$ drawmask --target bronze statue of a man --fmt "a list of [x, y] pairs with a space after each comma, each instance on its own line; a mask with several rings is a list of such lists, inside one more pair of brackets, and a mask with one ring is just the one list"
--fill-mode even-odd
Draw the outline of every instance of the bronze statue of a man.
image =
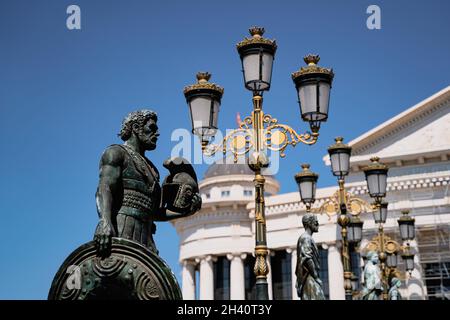
[[388, 292], [389, 298], [389, 300], [402, 300], [402, 297], [400, 293], [399, 289], [401, 285], [401, 281], [400, 279], [396, 277], [392, 277], [390, 281], [390, 287]]
[[146, 300], [163, 299], [176, 300], [183, 298], [178, 283], [169, 266], [159, 256], [152, 236], [155, 231], [154, 221], [163, 221], [191, 215], [201, 208], [201, 202], [196, 175], [191, 164], [183, 158], [170, 158], [163, 163], [170, 172], [160, 187], [158, 170], [145, 156], [146, 151], [155, 150], [158, 137], [157, 114], [148, 110], [141, 110], [130, 113], [123, 121], [120, 136], [125, 143], [121, 145], [112, 145], [105, 150], [100, 160], [100, 177], [96, 195], [97, 210], [100, 220], [95, 231], [94, 240], [82, 245], [70, 254], [63, 263], [54, 278], [48, 297], [53, 300], [133, 299]]
[[298, 297], [302, 300], [325, 300], [325, 298], [322, 287], [322, 282], [319, 276], [320, 265], [319, 258], [319, 252], [312, 235], [318, 231], [319, 224], [317, 218], [314, 214], [308, 213], [303, 216], [302, 221], [305, 231], [299, 238], [297, 244], [297, 258], [296, 273], [297, 279], [296, 284]]
[[367, 255], [367, 261], [364, 270], [364, 286], [362, 292], [361, 291], [362, 300], [380, 300], [381, 296], [383, 292], [383, 286], [380, 267], [379, 266], [379, 257], [377, 252], [373, 251], [369, 251]]
[[[100, 220], [97, 226], [94, 237], [99, 255], [105, 257], [109, 255], [112, 237], [118, 237], [136, 241], [153, 251], [157, 252], [153, 239], [156, 227], [153, 221], [165, 221], [193, 214], [201, 207], [201, 198], [199, 194], [195, 174], [191, 168], [190, 173], [194, 175], [193, 179], [185, 180], [183, 191], [180, 195], [180, 201], [187, 207], [179, 212], [168, 211], [162, 199], [162, 191], [159, 183], [160, 179], [158, 171], [151, 161], [145, 157], [145, 152], [154, 150], [159, 136], [156, 113], [148, 110], [141, 110], [130, 113], [123, 121], [120, 136], [124, 143], [123, 145], [112, 145], [105, 150], [100, 160], [100, 177], [96, 195], [97, 210]], [[190, 168], [190, 164], [182, 163], [174, 163], [169, 160], [164, 163], [169, 170], [176, 165]]]

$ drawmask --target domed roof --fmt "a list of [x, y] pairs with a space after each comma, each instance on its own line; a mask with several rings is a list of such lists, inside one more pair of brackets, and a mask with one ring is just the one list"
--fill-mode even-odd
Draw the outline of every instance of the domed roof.
[[[220, 160], [209, 166], [204, 175], [204, 179], [220, 176], [229, 175], [254, 175], [254, 173], [249, 167], [246, 163], [240, 162], [236, 163], [230, 158], [225, 158]], [[263, 169], [263, 174], [266, 176], [271, 176], [273, 179], [273, 173], [270, 172], [270, 168], [266, 168], [268, 169]]]
[[204, 177], [205, 179], [214, 177], [218, 176], [231, 175], [254, 175], [254, 172], [250, 169], [248, 165], [243, 163], [226, 163], [220, 162], [222, 163], [215, 163], [209, 166], [205, 173]]

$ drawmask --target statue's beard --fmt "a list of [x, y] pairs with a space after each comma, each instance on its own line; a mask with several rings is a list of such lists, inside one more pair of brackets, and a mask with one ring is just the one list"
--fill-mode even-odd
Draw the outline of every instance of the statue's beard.
[[156, 147], [156, 139], [154, 139], [154, 135], [152, 134], [151, 136], [145, 135], [141, 130], [138, 135], [138, 137], [141, 142], [146, 150], [154, 150]]

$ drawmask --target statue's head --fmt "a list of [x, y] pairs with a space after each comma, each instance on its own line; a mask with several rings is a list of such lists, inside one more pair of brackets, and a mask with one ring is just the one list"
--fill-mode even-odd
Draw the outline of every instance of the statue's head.
[[124, 142], [131, 138], [133, 134], [134, 134], [146, 151], [147, 150], [154, 150], [156, 146], [157, 139], [159, 135], [157, 123], [157, 115], [155, 112], [148, 110], [140, 110], [129, 113], [125, 118], [122, 123], [122, 127], [119, 135]]
[[369, 251], [367, 255], [367, 259], [373, 263], [373, 264], [377, 264], [379, 261], [378, 253], [375, 251]]
[[395, 277], [394, 276], [391, 280], [390, 284], [392, 288], [393, 287], [396, 286], [396, 287], [400, 287], [401, 285], [401, 280], [399, 278]]
[[304, 215], [302, 219], [302, 223], [305, 229], [310, 229], [312, 233], [317, 232], [318, 232], [319, 225], [318, 221], [317, 216], [311, 213], [308, 213]]

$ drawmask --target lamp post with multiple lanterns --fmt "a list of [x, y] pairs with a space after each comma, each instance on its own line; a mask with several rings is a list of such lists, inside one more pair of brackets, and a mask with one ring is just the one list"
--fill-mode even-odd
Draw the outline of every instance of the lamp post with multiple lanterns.
[[373, 213], [375, 222], [378, 224], [378, 233], [368, 244], [364, 249], [366, 252], [370, 251], [374, 251], [378, 252], [381, 265], [383, 288], [383, 299], [388, 300], [388, 290], [390, 283], [390, 279], [398, 274], [397, 268], [397, 255], [403, 250], [402, 257], [405, 262], [407, 271], [411, 273], [414, 268], [414, 254], [411, 253], [409, 241], [412, 241], [415, 237], [415, 231], [414, 227], [415, 219], [409, 216], [409, 210], [402, 211], [403, 216], [398, 219], [401, 238], [407, 244], [404, 246], [399, 245], [396, 241], [385, 235], [384, 228], [388, 213], [388, 203], [382, 200], [386, 195], [388, 167], [384, 164], [380, 162], [378, 156], [371, 159], [371, 164], [363, 168], [366, 178], [369, 194], [375, 201], [373, 205], [374, 209]]
[[370, 165], [363, 168], [370, 196], [376, 200], [372, 205], [345, 190], [345, 177], [349, 174], [350, 166], [351, 147], [343, 143], [343, 137], [336, 137], [336, 143], [328, 148], [333, 176], [337, 176], [339, 189], [332, 197], [328, 199], [318, 208], [310, 209], [315, 200], [315, 190], [318, 175], [309, 170], [309, 165], [303, 165], [304, 171], [294, 176], [298, 184], [301, 198], [306, 207], [308, 212], [325, 213], [330, 216], [339, 213], [337, 221], [341, 227], [342, 247], [341, 254], [343, 266], [345, 296], [346, 300], [352, 300], [359, 285], [359, 279], [352, 273], [349, 247], [350, 243], [359, 243], [362, 239], [363, 223], [359, 215], [364, 212], [372, 212], [375, 223], [379, 224], [378, 233], [363, 250], [368, 251], [377, 251], [380, 258], [384, 287], [383, 299], [387, 299], [387, 292], [390, 278], [397, 273], [397, 254], [401, 251], [406, 264], [406, 270], [410, 272], [414, 269], [414, 256], [411, 252], [409, 241], [413, 240], [415, 236], [414, 227], [414, 219], [408, 215], [409, 211], [403, 211], [403, 216], [398, 220], [401, 237], [406, 244], [402, 246], [384, 234], [383, 225], [386, 221], [388, 212], [388, 203], [382, 200], [386, 195], [388, 167], [380, 162], [378, 157], [372, 158]]
[[241, 59], [244, 82], [245, 87], [253, 93], [253, 110], [250, 116], [245, 118], [238, 128], [227, 134], [219, 144], [211, 143], [218, 129], [218, 117], [223, 90], [220, 86], [209, 82], [210, 74], [206, 72], [197, 73], [198, 83], [185, 87], [184, 92], [189, 107], [192, 124], [192, 132], [200, 138], [203, 154], [211, 156], [220, 150], [224, 155], [228, 152], [233, 153], [235, 163], [239, 157], [248, 154], [248, 165], [255, 174], [255, 255], [256, 259], [254, 270], [256, 277], [256, 300], [268, 300], [268, 289], [267, 278], [268, 270], [266, 259], [268, 253], [266, 237], [266, 231], [264, 189], [265, 179], [260, 170], [269, 167], [268, 150], [279, 151], [281, 158], [285, 156], [284, 151], [288, 145], [295, 146], [300, 143], [311, 145], [317, 142], [321, 123], [327, 120], [331, 86], [334, 75], [331, 69], [324, 68], [317, 65], [320, 58], [316, 55], [307, 55], [304, 59], [307, 65], [291, 75], [297, 92], [302, 120], [309, 122], [310, 132], [299, 134], [288, 125], [281, 124], [270, 115], [263, 112], [263, 92], [269, 90], [271, 85], [272, 67], [277, 46], [275, 41], [263, 37], [264, 28], [254, 27], [249, 30], [252, 37], [245, 39], [237, 44], [237, 49]]
[[[295, 146], [300, 143], [311, 145], [317, 142], [321, 123], [327, 120], [331, 86], [334, 75], [332, 70], [317, 65], [320, 59], [318, 55], [307, 55], [304, 59], [307, 65], [291, 75], [297, 92], [302, 120], [309, 123], [310, 131], [299, 135], [291, 126], [279, 123], [272, 115], [263, 113], [263, 92], [270, 90], [273, 62], [277, 48], [276, 41], [263, 38], [264, 28], [253, 27], [249, 30], [252, 37], [246, 38], [236, 45], [241, 61], [245, 88], [253, 93], [253, 110], [250, 116], [245, 118], [237, 129], [232, 130], [217, 144], [211, 143], [218, 131], [218, 117], [224, 89], [218, 85], [209, 82], [211, 75], [207, 72], [198, 72], [197, 83], [184, 87], [184, 93], [189, 108], [193, 134], [199, 137], [204, 155], [212, 156], [221, 150], [224, 155], [228, 152], [233, 153], [235, 163], [240, 156], [248, 155], [247, 163], [255, 175], [255, 251], [256, 299], [268, 300], [268, 288], [267, 279], [268, 269], [266, 259], [268, 254], [266, 232], [264, 189], [265, 179], [260, 171], [269, 166], [267, 151], [279, 151], [281, 157], [285, 157], [285, 150], [288, 145]], [[352, 292], [357, 282], [351, 271], [349, 244], [361, 242], [363, 224], [358, 215], [364, 211], [373, 211], [375, 220], [379, 225], [378, 236], [369, 243], [368, 249], [376, 249], [379, 253], [383, 274], [389, 276], [388, 271], [396, 267], [397, 253], [402, 249], [408, 272], [414, 268], [414, 262], [409, 243], [414, 237], [414, 219], [405, 214], [398, 220], [402, 239], [408, 242], [406, 246], [400, 246], [384, 234], [383, 225], [387, 216], [387, 203], [382, 201], [386, 194], [388, 168], [376, 158], [372, 158], [372, 164], [363, 169], [365, 174], [370, 196], [376, 200], [372, 206], [363, 200], [354, 196], [346, 191], [344, 186], [350, 167], [351, 147], [343, 143], [343, 138], [338, 137], [335, 144], [329, 147], [328, 152], [330, 156], [332, 173], [338, 178], [339, 189], [333, 199], [328, 200], [320, 207], [318, 212], [339, 212], [338, 223], [341, 227], [342, 245], [342, 258], [344, 270], [344, 285], [346, 299], [352, 299]], [[315, 199], [315, 193], [318, 175], [311, 171], [308, 164], [303, 164], [301, 172], [295, 175], [302, 201], [310, 213]]]
[[[338, 182], [339, 188], [338, 193], [339, 205], [338, 203], [339, 213], [340, 213], [337, 222], [341, 226], [342, 248], [342, 258], [344, 274], [344, 282], [345, 296], [346, 300], [352, 300], [352, 281], [351, 262], [349, 250], [349, 240], [354, 240], [359, 237], [359, 234], [355, 234], [356, 228], [352, 228], [349, 234], [348, 229], [351, 220], [347, 214], [349, 205], [351, 206], [350, 198], [346, 192], [344, 184], [345, 184], [345, 177], [349, 174], [350, 166], [351, 147], [343, 143], [343, 137], [339, 137], [335, 139], [336, 143], [328, 148], [328, 152], [330, 157], [332, 173], [338, 178]], [[362, 222], [352, 221], [354, 226], [355, 222], [362, 224]], [[355, 219], [359, 219], [357, 216]]]

